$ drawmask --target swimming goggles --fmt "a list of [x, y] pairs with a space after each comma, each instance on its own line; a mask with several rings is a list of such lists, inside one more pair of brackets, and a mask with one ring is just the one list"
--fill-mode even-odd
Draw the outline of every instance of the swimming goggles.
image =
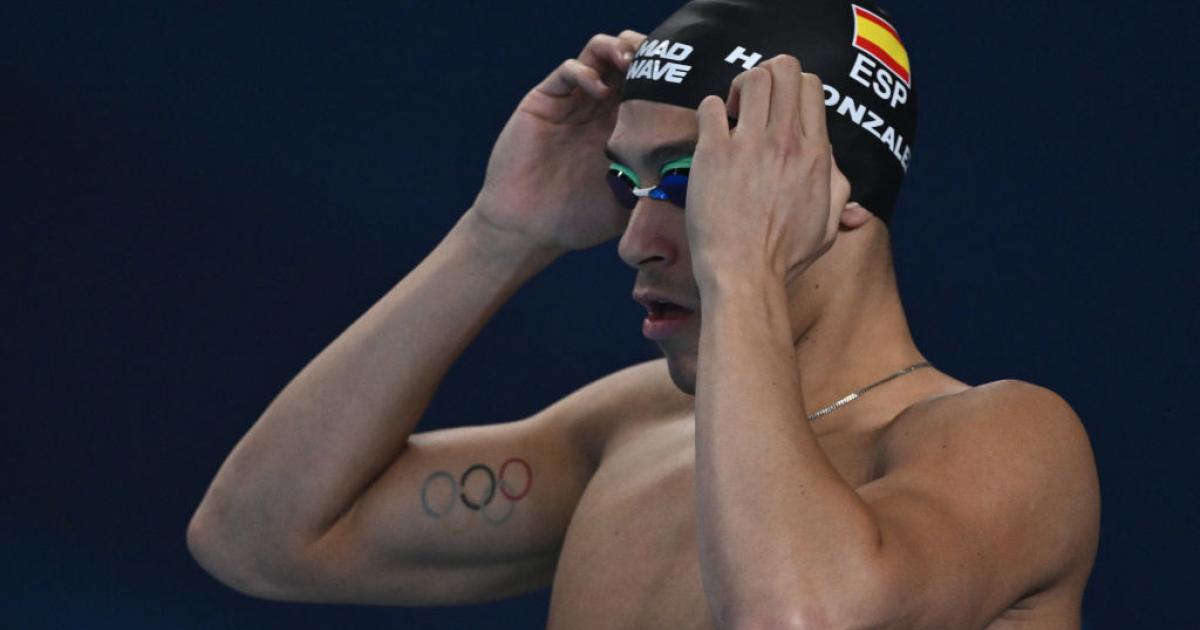
[[633, 209], [640, 198], [646, 197], [657, 200], [667, 200], [684, 209], [687, 193], [687, 185], [692, 157], [686, 157], [666, 163], [662, 168], [658, 185], [642, 188], [637, 175], [631, 169], [615, 162], [610, 164], [606, 178], [618, 202], [626, 209]]

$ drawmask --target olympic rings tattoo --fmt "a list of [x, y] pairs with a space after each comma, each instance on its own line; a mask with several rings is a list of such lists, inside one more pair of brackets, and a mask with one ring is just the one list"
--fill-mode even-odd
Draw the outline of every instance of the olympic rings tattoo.
[[501, 525], [507, 521], [511, 517], [515, 510], [516, 505], [516, 501], [508, 501], [508, 508], [502, 515], [496, 516], [491, 514], [489, 510], [490, 506], [484, 506], [479, 512], [487, 522], [495, 526]]
[[507, 484], [501, 486], [500, 491], [507, 498], [514, 502], [521, 500], [528, 492], [532, 484], [532, 471], [530, 466], [525, 460], [517, 458], [511, 458], [503, 463], [500, 468], [499, 477], [503, 480], [507, 467], [512, 463], [517, 463], [525, 468], [527, 481], [524, 489], [518, 494], [514, 495], [509, 493], [506, 487]]
[[[532, 486], [533, 476], [531, 466], [523, 459], [514, 457], [503, 462], [497, 474], [485, 464], [474, 464], [468, 467], [458, 480], [448, 472], [439, 470], [430, 474], [423, 483], [421, 494], [422, 508], [429, 517], [440, 520], [451, 513], [456, 505], [460, 502], [470, 510], [480, 513], [486, 521], [497, 527], [510, 519], [515, 509], [515, 504], [527, 496]], [[441, 510], [430, 504], [430, 488], [438, 479], [449, 483], [449, 492], [444, 495], [451, 499]], [[484, 474], [488, 480], [488, 487], [481, 497], [470, 498], [467, 493], [467, 481], [473, 475]], [[522, 488], [517, 489], [506, 479], [510, 466], [515, 464], [524, 468], [525, 480]], [[495, 514], [489, 508], [496, 498], [497, 490], [508, 502], [508, 509], [501, 514]], [[440, 492], [434, 496], [441, 496]]]
[[428, 489], [431, 483], [435, 480], [441, 478], [447, 479], [451, 485], [451, 492], [448, 494], [453, 497], [456, 482], [453, 476], [446, 472], [442, 471], [436, 471], [427, 477], [423, 485], [421, 497], [424, 510], [427, 514], [434, 518], [439, 518], [450, 513], [456, 504], [452, 497], [444, 510], [440, 512], [435, 512], [428, 502]]
[[[480, 510], [482, 506], [490, 503], [494, 496], [496, 485], [496, 478], [491, 469], [482, 464], [476, 464], [469, 467], [463, 474], [460, 484], [462, 488], [460, 495], [462, 502], [469, 508], [473, 510]], [[489, 487], [486, 498], [479, 504], [472, 501], [467, 497], [466, 490], [467, 481], [471, 473], [477, 470], [480, 470], [486, 473], [489, 479]]]

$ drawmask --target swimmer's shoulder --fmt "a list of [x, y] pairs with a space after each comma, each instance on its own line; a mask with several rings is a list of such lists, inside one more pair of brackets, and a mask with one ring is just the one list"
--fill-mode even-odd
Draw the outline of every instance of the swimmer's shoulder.
[[670, 377], [665, 357], [625, 367], [595, 380], [576, 390], [555, 404], [561, 408], [560, 416], [573, 424], [573, 433], [582, 448], [598, 463], [612, 437], [620, 432], [689, 413], [693, 407], [694, 399], [677, 388]]
[[885, 454], [897, 457], [914, 455], [927, 443], [949, 432], [956, 434], [973, 434], [981, 438], [994, 438], [1023, 431], [1026, 442], [1013, 440], [1013, 446], [1030, 446], [1048, 439], [1055, 439], [1091, 456], [1090, 445], [1082, 420], [1066, 400], [1052, 389], [1017, 379], [1004, 379], [973, 386], [957, 381], [921, 397], [904, 408], [883, 430], [881, 444]]
[[[1100, 494], [1094, 454], [1082, 419], [1063, 397], [1051, 389], [1018, 379], [1006, 379], [975, 386], [964, 386], [923, 398], [906, 408], [881, 432], [882, 475], [907, 467], [938, 466], [948, 474], [969, 477], [977, 472], [990, 478], [972, 478], [976, 488], [1020, 483], [1028, 505], [1054, 506], [1043, 511], [1046, 521], [1040, 525], [1061, 535], [1054, 544], [1047, 543], [1030, 577], [1028, 597], [1041, 593], [1069, 591], [1069, 599], [1081, 596], [1095, 558], [1099, 534]], [[990, 460], [994, 464], [981, 467], [971, 463]]]

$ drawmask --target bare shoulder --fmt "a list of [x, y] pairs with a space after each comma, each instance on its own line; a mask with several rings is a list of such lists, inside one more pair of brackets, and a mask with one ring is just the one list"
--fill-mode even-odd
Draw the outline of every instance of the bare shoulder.
[[549, 407], [543, 412], [552, 418], [570, 423], [575, 438], [597, 461], [612, 434], [625, 427], [679, 415], [691, 407], [693, 398], [679, 390], [672, 381], [663, 358], [632, 365], [602, 377], [578, 389]]
[[1015, 449], [1048, 455], [1065, 464], [1090, 467], [1094, 464], [1089, 440], [1083, 422], [1066, 400], [1050, 389], [1020, 380], [1006, 379], [922, 399], [905, 409], [884, 429], [882, 442], [890, 459], [918, 456], [927, 449], [944, 444], [946, 439], [969, 439], [973, 442], [993, 444], [994, 448]]
[[941, 484], [958, 487], [959, 494], [971, 493], [975, 498], [963, 498], [960, 505], [972, 510], [994, 510], [998, 519], [1003, 509], [1036, 512], [1040, 532], [1024, 532], [1025, 541], [1039, 549], [1027, 548], [1042, 565], [1040, 579], [1047, 583], [1068, 580], [1081, 592], [1094, 560], [1099, 535], [1100, 493], [1094, 456], [1084, 424], [1071, 405], [1053, 390], [1024, 381], [1007, 379], [924, 399], [903, 410], [881, 434], [880, 447], [884, 474], [894, 470], [934, 471]]

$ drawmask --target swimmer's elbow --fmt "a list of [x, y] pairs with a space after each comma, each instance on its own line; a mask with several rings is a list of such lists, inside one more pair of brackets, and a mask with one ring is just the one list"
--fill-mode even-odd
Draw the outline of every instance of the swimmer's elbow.
[[300, 601], [269, 576], [279, 573], [278, 560], [268, 560], [257, 554], [239, 549], [221, 536], [214, 527], [205, 525], [202, 517], [198, 514], [189, 522], [186, 533], [186, 542], [189, 553], [202, 569], [220, 583], [240, 593], [255, 598], [279, 601]]

